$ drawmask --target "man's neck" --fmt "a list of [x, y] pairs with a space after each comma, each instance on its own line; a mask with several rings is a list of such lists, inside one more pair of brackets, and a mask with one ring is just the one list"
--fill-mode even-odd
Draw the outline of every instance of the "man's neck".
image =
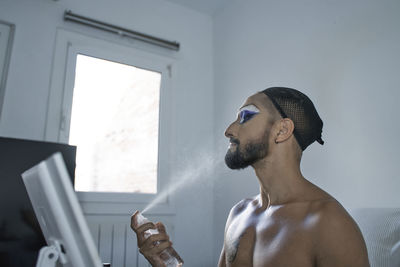
[[274, 156], [276, 157], [267, 156], [267, 157], [255, 163], [253, 166], [260, 184], [260, 191], [262, 208], [267, 208], [272, 205], [279, 205], [295, 201], [307, 183], [300, 171], [300, 163], [293, 158], [282, 156]]

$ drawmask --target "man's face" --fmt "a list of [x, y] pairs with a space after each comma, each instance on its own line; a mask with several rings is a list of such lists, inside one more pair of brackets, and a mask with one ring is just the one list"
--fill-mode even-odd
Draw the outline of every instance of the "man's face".
[[229, 126], [225, 132], [225, 136], [230, 139], [230, 145], [225, 157], [225, 162], [230, 169], [241, 169], [253, 164], [268, 155], [270, 131], [273, 121], [270, 113], [262, 101], [268, 101], [267, 97], [263, 94], [255, 94], [247, 99], [243, 105], [239, 110], [236, 121], [235, 121]]
[[[249, 142], [246, 144], [240, 145], [240, 141], [237, 139], [231, 138], [230, 142], [231, 142], [230, 148], [228, 150], [225, 157], [225, 162], [228, 167], [232, 169], [242, 169], [248, 167], [267, 155], [268, 149], [268, 140], [269, 134], [267, 131], [264, 138], [258, 142]], [[231, 146], [233, 142], [235, 145]]]

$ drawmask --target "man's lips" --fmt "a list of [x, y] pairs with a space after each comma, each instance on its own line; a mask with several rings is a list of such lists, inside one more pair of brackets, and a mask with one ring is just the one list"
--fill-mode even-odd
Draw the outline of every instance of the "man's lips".
[[232, 139], [231, 137], [229, 147], [230, 149], [231, 147], [239, 145], [240, 141], [239, 143], [239, 140], [235, 139]]
[[238, 139], [230, 138], [230, 144], [240, 145], [238, 144], [240, 143]]

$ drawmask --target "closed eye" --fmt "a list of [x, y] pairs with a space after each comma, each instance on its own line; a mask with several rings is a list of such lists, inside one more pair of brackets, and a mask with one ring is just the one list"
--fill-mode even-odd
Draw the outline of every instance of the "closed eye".
[[254, 115], [258, 114], [258, 112], [251, 111], [247, 110], [241, 110], [239, 116], [240, 114], [240, 119], [239, 123], [242, 124], [246, 122], [251, 119]]

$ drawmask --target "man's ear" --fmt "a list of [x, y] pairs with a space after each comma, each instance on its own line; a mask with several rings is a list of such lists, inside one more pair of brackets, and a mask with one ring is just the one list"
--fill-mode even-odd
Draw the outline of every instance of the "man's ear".
[[278, 132], [275, 141], [275, 143], [280, 143], [285, 141], [290, 138], [293, 134], [294, 128], [294, 124], [292, 120], [288, 118], [283, 118], [285, 119], [281, 119], [278, 124]]

